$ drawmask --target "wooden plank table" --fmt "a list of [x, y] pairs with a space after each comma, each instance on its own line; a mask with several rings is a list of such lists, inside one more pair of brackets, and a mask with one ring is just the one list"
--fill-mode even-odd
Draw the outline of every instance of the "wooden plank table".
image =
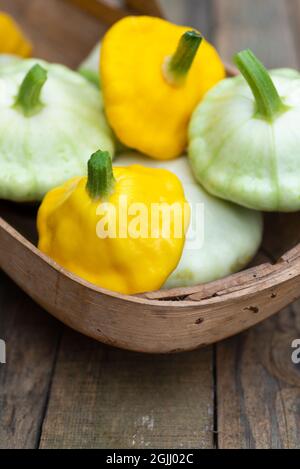
[[[118, 350], [99, 344], [64, 327], [36, 305], [4, 275], [0, 273], [0, 338], [7, 341], [7, 363], [0, 366], [0, 448], [214, 448], [300, 448], [300, 368], [291, 362], [291, 344], [293, 339], [300, 338], [300, 302], [296, 303], [261, 325], [215, 346], [180, 355], [150, 356]], [[197, 27], [217, 45], [224, 59], [229, 60], [234, 52], [250, 46], [269, 66], [299, 66], [300, 52], [297, 47], [300, 18], [300, 0], [162, 0], [161, 3], [169, 19]], [[13, 14], [34, 42], [36, 55], [54, 61], [60, 61], [74, 67], [87, 53], [104, 30], [97, 20], [60, 0], [0, 0], [0, 8]]]

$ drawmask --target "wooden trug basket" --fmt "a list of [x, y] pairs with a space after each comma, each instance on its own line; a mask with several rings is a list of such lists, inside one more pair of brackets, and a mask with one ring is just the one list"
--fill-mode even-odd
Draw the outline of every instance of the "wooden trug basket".
[[[142, 352], [161, 353], [185, 351], [210, 344], [235, 334], [265, 319], [300, 297], [300, 214], [270, 214], [265, 217], [265, 235], [262, 247], [251, 267], [241, 272], [211, 283], [190, 287], [156, 291], [134, 296], [122, 295], [99, 288], [66, 271], [36, 248], [35, 209], [10, 203], [2, 202], [0, 206], [2, 218], [0, 218], [0, 266], [23, 290], [45, 309], [64, 323], [78, 331], [99, 341], [119, 347]], [[96, 15], [109, 25], [129, 12], [124, 9], [117, 9], [96, 0], [68, 0]], [[127, 5], [141, 13], [161, 15], [158, 5], [155, 1], [128, 0]]]

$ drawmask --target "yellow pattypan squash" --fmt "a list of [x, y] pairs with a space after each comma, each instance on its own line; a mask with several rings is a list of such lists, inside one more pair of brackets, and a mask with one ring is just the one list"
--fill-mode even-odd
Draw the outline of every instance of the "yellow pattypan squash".
[[17, 24], [12, 17], [5, 13], [0, 11], [0, 53], [7, 54], [12, 54], [17, 55], [23, 57], [29, 57], [32, 52], [32, 46], [23, 33]]
[[132, 294], [160, 288], [177, 265], [180, 260], [185, 240], [185, 233], [188, 227], [190, 213], [189, 206], [185, 199], [182, 186], [177, 176], [165, 169], [156, 169], [135, 165], [128, 167], [112, 167], [111, 159], [108, 152], [97, 151], [90, 159], [88, 165], [88, 177], [73, 178], [61, 186], [52, 190], [45, 196], [38, 213], [39, 248], [68, 270], [101, 287], [126, 294]]
[[159, 18], [143, 16], [137, 17], [131, 16], [118, 21], [106, 34], [102, 43], [100, 62], [100, 73], [104, 99], [108, 120], [121, 142], [131, 148], [137, 149], [151, 157], [162, 160], [179, 157], [187, 145], [187, 128], [192, 112], [205, 93], [219, 81], [225, 77], [225, 70], [220, 58], [214, 47], [201, 37], [199, 33], [186, 27], [175, 25]]

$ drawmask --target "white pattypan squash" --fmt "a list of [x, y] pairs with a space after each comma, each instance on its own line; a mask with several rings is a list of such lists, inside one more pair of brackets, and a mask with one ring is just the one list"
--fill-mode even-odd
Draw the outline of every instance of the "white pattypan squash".
[[85, 174], [87, 162], [91, 154], [100, 148], [114, 154], [113, 136], [104, 115], [102, 98], [100, 92], [77, 73], [61, 65], [51, 64], [37, 59], [27, 59], [0, 66], [0, 198], [18, 201], [32, 201], [39, 200], [52, 188], [61, 184], [66, 180], [77, 175]]
[[12, 64], [18, 62], [22, 60], [23, 59], [18, 56], [13, 54], [5, 54], [1, 53], [0, 56], [0, 67], [4, 66], [8, 64]]
[[169, 288], [183, 286], [188, 286], [215, 280], [242, 269], [249, 262], [256, 252], [261, 242], [263, 226], [261, 213], [240, 207], [231, 203], [223, 201], [212, 196], [202, 189], [195, 179], [185, 156], [172, 161], [155, 161], [133, 152], [120, 155], [116, 160], [115, 165], [123, 166], [135, 164], [168, 169], [177, 175], [181, 181], [184, 189], [186, 198], [191, 208], [191, 220], [182, 257], [177, 267], [167, 281], [164, 287]]
[[235, 59], [242, 75], [234, 78], [225, 79], [213, 88], [195, 110], [191, 120], [189, 132], [189, 157], [197, 180], [212, 194], [222, 198], [253, 209], [269, 211], [295, 211], [300, 209], [300, 73], [294, 70], [286, 69], [273, 70], [269, 73], [249, 49], [238, 53]]

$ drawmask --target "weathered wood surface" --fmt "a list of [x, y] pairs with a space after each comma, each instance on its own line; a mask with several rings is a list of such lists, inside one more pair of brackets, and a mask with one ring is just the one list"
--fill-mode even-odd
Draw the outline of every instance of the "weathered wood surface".
[[211, 348], [184, 354], [153, 356], [121, 351], [103, 346], [73, 332], [66, 331], [62, 341], [52, 385], [47, 415], [44, 423], [41, 442], [41, 448], [163, 448], [206, 448], [213, 446], [213, 395], [212, 352]]
[[[116, 350], [103, 346], [62, 327], [26, 297], [10, 280], [2, 275], [0, 291], [0, 336], [8, 341], [8, 363], [0, 366], [0, 447], [35, 447], [50, 448], [117, 447], [130, 448], [153, 447], [184, 447], [300, 447], [300, 368], [292, 364], [290, 343], [300, 337], [299, 304], [295, 304], [271, 320], [217, 346], [215, 362], [212, 347], [182, 355], [162, 356], [148, 356]], [[183, 23], [192, 23], [218, 45], [226, 60], [237, 50], [250, 45], [270, 66], [295, 65], [300, 56], [296, 48], [300, 18], [300, 0], [184, 0], [162, 0], [165, 10], [173, 20]], [[0, 0], [0, 7], [15, 14], [35, 44], [36, 55], [76, 66], [103, 31], [99, 21], [60, 0]], [[280, 255], [281, 246], [275, 233], [273, 237], [266, 238], [264, 248]], [[297, 239], [297, 230], [291, 235], [281, 218], [281, 232], [295, 243]], [[62, 329], [64, 337], [58, 341]], [[214, 384], [218, 392], [214, 396]]]
[[61, 325], [41, 309], [8, 279], [5, 275], [0, 273], [0, 337], [7, 343], [6, 357], [7, 363], [0, 365], [0, 448], [31, 448], [38, 447], [41, 428], [47, 404], [49, 387], [51, 382], [57, 347], [61, 329]]
[[[217, 345], [217, 400], [217, 440], [219, 448], [300, 448], [300, 366], [293, 365], [291, 358], [292, 350], [291, 345], [293, 340], [300, 337], [300, 328], [299, 301], [278, 315], [245, 333]], [[296, 0], [289, 0], [285, 2], [281, 0], [215, 0], [216, 42], [224, 57], [229, 58], [237, 50], [250, 46], [270, 67], [283, 66], [298, 67], [300, 58], [295, 39], [299, 37], [295, 21], [300, 18], [300, 2]], [[287, 242], [294, 244], [299, 241], [299, 219], [295, 214], [287, 215], [277, 214], [267, 216], [266, 223], [273, 226], [274, 230], [267, 230], [268, 234], [264, 242], [264, 248], [276, 257], [282, 254], [282, 245]], [[286, 221], [295, 220], [291, 224]]]
[[218, 443], [220, 448], [300, 448], [300, 372], [299, 365], [292, 364], [291, 355], [293, 350], [291, 346], [293, 340], [300, 337], [300, 327], [299, 302], [261, 325], [243, 334], [217, 345], [217, 381], [218, 395], [217, 399], [218, 417]]

